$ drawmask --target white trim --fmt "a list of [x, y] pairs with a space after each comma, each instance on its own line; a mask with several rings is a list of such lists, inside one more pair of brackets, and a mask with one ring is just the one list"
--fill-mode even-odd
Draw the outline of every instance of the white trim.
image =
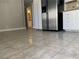
[[1, 29], [0, 32], [11, 31], [19, 30], [26, 29], [25, 27], [20, 27], [22, 28], [17, 28], [5, 29]]

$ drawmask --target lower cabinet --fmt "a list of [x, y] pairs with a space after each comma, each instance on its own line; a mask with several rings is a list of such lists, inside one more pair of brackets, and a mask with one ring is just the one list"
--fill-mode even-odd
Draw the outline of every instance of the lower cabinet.
[[63, 12], [63, 29], [66, 30], [79, 30], [79, 10], [72, 10], [74, 11], [69, 11]]

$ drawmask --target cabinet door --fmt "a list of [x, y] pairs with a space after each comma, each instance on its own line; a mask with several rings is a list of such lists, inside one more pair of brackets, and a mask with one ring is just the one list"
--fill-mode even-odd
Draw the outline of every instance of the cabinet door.
[[75, 11], [64, 12], [63, 15], [63, 29], [68, 30], [79, 30], [79, 10], [73, 10]]
[[76, 11], [72, 11], [71, 14], [71, 19], [72, 17], [71, 22], [71, 26], [72, 24], [71, 29], [74, 30], [76, 29]]
[[74, 21], [75, 23], [74, 22], [75, 27], [74, 28], [75, 30], [79, 30], [79, 10], [76, 10], [74, 15], [75, 17]]
[[67, 30], [71, 30], [73, 25], [72, 26], [73, 23], [73, 19], [72, 21], [73, 17], [73, 16], [71, 12], [64, 12], [63, 15], [63, 29]]
[[69, 29], [69, 17], [67, 12], [64, 12], [63, 15], [63, 29]]
[[73, 10], [75, 11], [69, 11], [71, 12], [70, 16], [71, 14], [70, 18], [71, 28], [70, 26], [71, 30], [75, 30], [79, 29], [79, 20], [78, 22], [79, 18], [79, 11], [77, 10]]

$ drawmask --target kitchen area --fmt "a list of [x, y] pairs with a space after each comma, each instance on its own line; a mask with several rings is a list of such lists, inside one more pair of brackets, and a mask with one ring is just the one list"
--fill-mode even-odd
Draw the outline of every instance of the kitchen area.
[[79, 0], [65, 0], [64, 5], [63, 20], [63, 29], [67, 31], [79, 31]]
[[53, 0], [55, 1], [49, 0], [42, 0], [42, 26], [43, 30], [50, 30], [63, 31], [63, 30], [68, 31], [79, 31], [79, 0]]
[[[33, 20], [32, 25], [34, 26], [31, 26], [35, 29], [46, 30], [51, 31], [49, 30], [62, 31], [62, 30], [69, 31], [79, 31], [79, 0], [40, 0], [36, 1], [38, 0], [33, 0], [32, 6], [33, 8], [32, 7], [33, 15]], [[39, 3], [39, 4], [36, 3], [40, 2]]]

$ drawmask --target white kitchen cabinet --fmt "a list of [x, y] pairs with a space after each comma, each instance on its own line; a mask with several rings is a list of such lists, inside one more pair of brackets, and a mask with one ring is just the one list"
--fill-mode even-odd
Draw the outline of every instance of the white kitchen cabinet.
[[69, 30], [72, 26], [71, 23], [71, 19], [73, 19], [72, 16], [73, 15], [69, 12], [64, 12], [63, 17], [64, 15], [63, 20], [63, 29]]
[[66, 30], [79, 30], [79, 10], [72, 10], [74, 11], [69, 11], [63, 12], [63, 29]]

